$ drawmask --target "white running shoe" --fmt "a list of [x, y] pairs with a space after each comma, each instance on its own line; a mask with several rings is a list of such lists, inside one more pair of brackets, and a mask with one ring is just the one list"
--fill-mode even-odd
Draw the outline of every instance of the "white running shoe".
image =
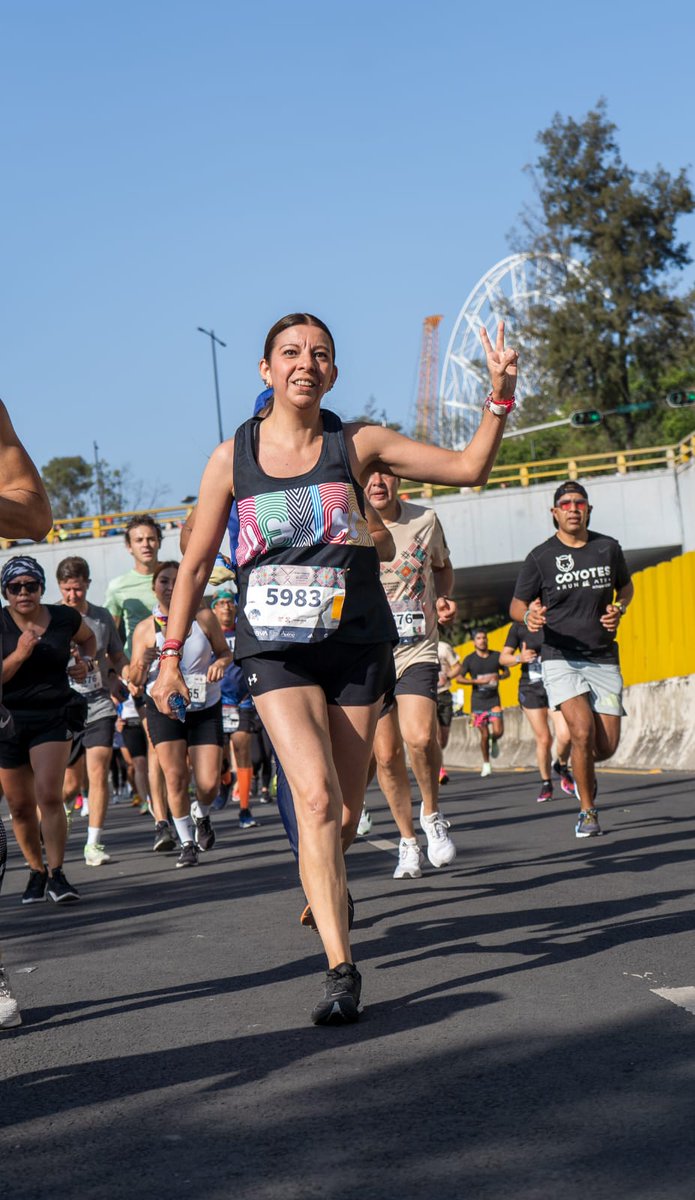
[[492, 772], [491, 763], [487, 762], [483, 764], [480, 773], [481, 777], [485, 777], [490, 776]]
[[0, 1030], [21, 1025], [21, 1016], [18, 1003], [10, 986], [5, 969], [0, 964]]
[[410, 878], [414, 879], [422, 877], [422, 868], [424, 864], [424, 856], [418, 844], [416, 839], [407, 839], [401, 838], [399, 845], [399, 860], [393, 875], [393, 879]]
[[456, 847], [448, 832], [450, 825], [439, 811], [429, 816], [425, 816], [422, 804], [420, 810], [420, 824], [427, 837], [427, 855], [431, 864], [437, 868], [451, 864], [456, 856]]
[[357, 835], [363, 837], [367, 836], [372, 831], [372, 816], [364, 806], [357, 829]]
[[96, 867], [111, 861], [110, 855], [106, 851], [104, 845], [99, 843], [93, 843], [91, 844], [86, 844], [84, 848], [84, 858], [86, 865]]

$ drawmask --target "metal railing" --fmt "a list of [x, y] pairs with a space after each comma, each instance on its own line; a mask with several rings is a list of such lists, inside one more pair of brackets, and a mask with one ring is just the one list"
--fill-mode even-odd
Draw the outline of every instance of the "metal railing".
[[[483, 486], [465, 490], [479, 491], [499, 487], [527, 487], [540, 482], [557, 479], [576, 479], [590, 475], [625, 475], [646, 469], [665, 468], [673, 470], [695, 459], [695, 432], [677, 443], [631, 450], [612, 451], [583, 455], [574, 455], [517, 464], [494, 465], [487, 483]], [[435, 494], [458, 493], [461, 489], [437, 485], [404, 482], [401, 489], [411, 497], [432, 498]]]
[[[556, 479], [575, 479], [594, 474], [628, 475], [645, 469], [666, 468], [673, 470], [695, 459], [695, 432], [671, 445], [561, 457], [518, 464], [495, 465], [485, 488], [531, 486], [535, 483]], [[56, 522], [45, 541], [56, 542], [84, 538], [97, 538], [121, 535], [137, 510], [62, 519]], [[191, 510], [191, 505], [176, 505], [148, 510], [164, 528], [178, 528]], [[458, 493], [461, 489], [448, 486], [403, 482], [400, 491], [411, 497], [432, 498], [435, 494]], [[0, 539], [0, 548], [6, 549], [15, 543]], [[482, 486], [469, 490], [482, 491]]]

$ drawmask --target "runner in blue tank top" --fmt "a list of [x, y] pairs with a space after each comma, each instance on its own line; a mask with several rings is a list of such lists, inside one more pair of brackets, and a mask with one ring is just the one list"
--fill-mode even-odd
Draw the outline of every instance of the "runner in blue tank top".
[[378, 556], [365, 520], [361, 485], [376, 462], [402, 477], [457, 487], [482, 485], [488, 478], [513, 401], [517, 353], [504, 347], [504, 325], [500, 323], [495, 348], [481, 329], [492, 386], [477, 433], [461, 452], [418, 443], [389, 428], [357, 422], [345, 425], [320, 403], [337, 379], [333, 338], [323, 321], [303, 312], [282, 318], [269, 332], [259, 370], [266, 385], [273, 388], [273, 402], [213, 452], [201, 483], [195, 523], [179, 573], [172, 601], [158, 680], [151, 693], [161, 711], [168, 713], [171, 693], [189, 697], [179, 666], [183, 642], [199, 604], [236, 496], [240, 523], [238, 558], [240, 605], [235, 656], [242, 664], [255, 704], [287, 775], [298, 818], [300, 875], [329, 961], [323, 996], [311, 1014], [315, 1024], [355, 1021], [359, 1014], [361, 977], [352, 960], [348, 927], [347, 883], [342, 844], [353, 836], [361, 813], [375, 726], [384, 698], [394, 683], [392, 646], [397, 634], [380, 580]]

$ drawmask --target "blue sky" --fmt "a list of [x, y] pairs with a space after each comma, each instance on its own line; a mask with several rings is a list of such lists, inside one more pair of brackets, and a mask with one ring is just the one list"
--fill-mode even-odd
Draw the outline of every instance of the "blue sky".
[[[413, 409], [422, 318], [443, 312], [443, 348], [466, 295], [482, 273], [508, 252], [507, 236], [530, 192], [522, 168], [536, 157], [535, 135], [559, 112], [579, 118], [604, 94], [627, 162], [638, 169], [687, 167], [693, 156], [691, 74], [686, 52], [695, 31], [693, 4], [583, 0], [581, 5], [442, 2], [311, 3], [196, 1], [2, 0], [2, 287], [0, 392], [38, 464], [63, 453], [91, 457], [93, 440], [113, 466], [129, 463], [135, 476], [168, 487], [163, 504], [194, 492], [217, 433], [209, 343], [195, 328], [211, 325], [228, 346], [218, 354], [226, 435], [244, 419], [257, 389], [257, 363], [267, 328], [284, 312], [305, 308], [327, 319], [336, 337], [340, 378], [331, 400], [344, 415], [361, 411], [372, 395], [393, 419], [408, 422]], [[695, 218], [682, 221], [681, 234], [695, 242]]]

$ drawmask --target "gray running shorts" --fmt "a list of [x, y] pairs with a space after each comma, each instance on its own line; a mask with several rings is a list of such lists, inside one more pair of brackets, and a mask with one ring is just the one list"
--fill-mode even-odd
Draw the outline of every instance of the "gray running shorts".
[[586, 695], [593, 712], [616, 716], [626, 716], [622, 703], [623, 681], [618, 664], [610, 661], [597, 662], [582, 658], [545, 659], [542, 664], [543, 684], [547, 693], [550, 707], [557, 710], [563, 702], [580, 695]]

